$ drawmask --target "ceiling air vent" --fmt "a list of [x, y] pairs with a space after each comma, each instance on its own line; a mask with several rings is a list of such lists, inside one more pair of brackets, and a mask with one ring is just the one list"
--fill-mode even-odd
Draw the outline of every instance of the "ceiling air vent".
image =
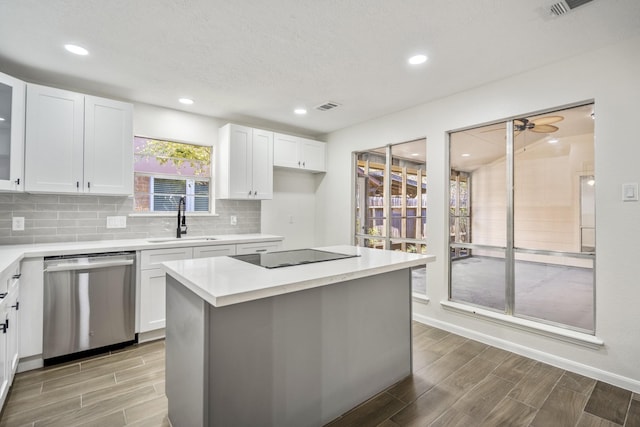
[[315, 109], [322, 111], [326, 111], [331, 110], [339, 106], [340, 106], [340, 104], [333, 102], [328, 101], [315, 107]]
[[554, 15], [559, 16], [567, 13], [571, 10], [590, 2], [594, 0], [562, 0], [550, 6], [550, 12]]

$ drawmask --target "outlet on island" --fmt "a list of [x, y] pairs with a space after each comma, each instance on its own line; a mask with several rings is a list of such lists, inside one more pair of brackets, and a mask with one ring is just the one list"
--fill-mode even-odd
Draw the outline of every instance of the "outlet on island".
[[230, 225], [237, 225], [237, 216], [233, 215], [231, 215], [230, 218]]

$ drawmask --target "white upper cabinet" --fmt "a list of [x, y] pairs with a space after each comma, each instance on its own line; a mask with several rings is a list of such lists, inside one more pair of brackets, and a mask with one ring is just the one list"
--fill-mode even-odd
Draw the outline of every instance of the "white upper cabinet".
[[132, 104], [100, 98], [43, 86], [28, 84], [27, 91], [25, 157], [25, 190], [35, 192], [120, 195], [130, 195], [133, 191], [133, 151]]
[[274, 136], [274, 166], [278, 167], [289, 168], [313, 172], [326, 172], [325, 160], [326, 152], [326, 143], [299, 137], [276, 133]]
[[216, 151], [216, 197], [220, 199], [272, 199], [273, 195], [273, 132], [232, 124], [228, 124], [220, 128]]
[[85, 118], [84, 141], [84, 172], [85, 188], [92, 193], [130, 195], [133, 191], [133, 130], [132, 120], [133, 110], [131, 104], [86, 95], [84, 108]]
[[0, 191], [23, 191], [24, 187], [23, 161], [24, 147], [25, 112], [25, 83], [8, 75], [0, 73]]

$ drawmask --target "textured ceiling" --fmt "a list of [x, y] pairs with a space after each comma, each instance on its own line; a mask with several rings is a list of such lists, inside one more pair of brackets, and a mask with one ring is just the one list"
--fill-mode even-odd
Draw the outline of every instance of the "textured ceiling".
[[[229, 120], [313, 135], [320, 135], [490, 82], [640, 34], [640, 0], [596, 0], [560, 17], [552, 17], [546, 11], [551, 2], [546, 0], [271, 0], [0, 0], [0, 71], [33, 82], [188, 111]], [[91, 53], [86, 57], [72, 56], [62, 49], [63, 44], [72, 42], [87, 47]], [[418, 51], [430, 57], [426, 64], [411, 68], [405, 59]], [[342, 104], [339, 108], [323, 113], [312, 108], [328, 100]], [[186, 107], [177, 103], [178, 97], [192, 97], [196, 104]], [[295, 116], [291, 110], [302, 105], [310, 111], [306, 116]]]

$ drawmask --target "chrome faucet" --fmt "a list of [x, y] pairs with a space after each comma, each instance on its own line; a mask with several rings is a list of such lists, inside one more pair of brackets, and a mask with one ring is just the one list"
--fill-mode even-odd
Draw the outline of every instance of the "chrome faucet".
[[[177, 222], [177, 238], [181, 238], [181, 234], [187, 234], [186, 215], [186, 197], [182, 196], [179, 201], [178, 205]], [[182, 211], [180, 210], [182, 206]]]

